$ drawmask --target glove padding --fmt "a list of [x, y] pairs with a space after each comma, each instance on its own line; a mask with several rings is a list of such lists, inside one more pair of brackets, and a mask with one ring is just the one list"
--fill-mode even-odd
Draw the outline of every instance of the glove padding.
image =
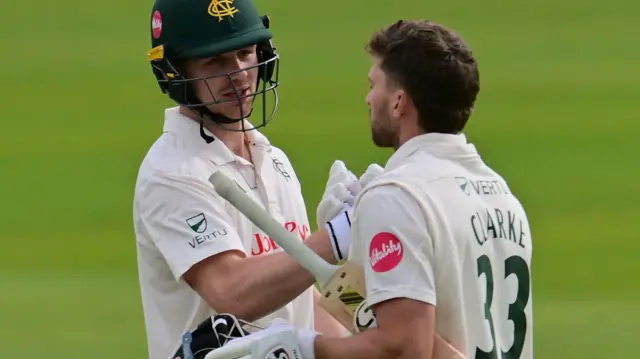
[[383, 173], [384, 171], [383, 167], [375, 163], [370, 164], [365, 172], [360, 178], [358, 182], [361, 187], [358, 192], [369, 184]]
[[250, 334], [243, 329], [241, 324], [234, 315], [226, 314], [220, 314], [208, 318], [199, 324], [197, 328], [191, 333], [191, 341], [189, 348], [194, 357], [190, 358], [185, 353], [182, 345], [171, 358], [180, 359], [204, 359], [207, 353], [223, 346], [232, 339], [243, 337]]
[[[329, 233], [333, 251], [335, 258], [339, 261], [345, 259], [349, 251], [352, 207], [359, 192], [376, 178], [383, 173], [383, 168], [376, 164], [371, 164], [359, 180], [353, 181], [352, 177], [343, 175], [341, 176], [350, 182], [339, 182], [335, 183], [330, 187], [328, 186], [322, 201], [317, 209], [320, 215], [321, 206], [326, 206], [321, 210], [326, 210], [327, 213], [334, 213], [338, 210], [334, 217], [326, 221], [324, 225]], [[340, 161], [336, 161], [332, 167], [332, 171], [337, 166], [337, 171], [341, 171], [340, 164], [345, 165]], [[334, 177], [339, 178], [339, 174]]]
[[331, 168], [328, 181], [320, 203], [317, 208], [317, 225], [320, 227], [335, 217], [341, 212], [350, 209], [354, 204], [356, 197], [362, 189], [384, 172], [383, 168], [377, 164], [371, 164], [359, 179], [351, 172], [341, 160], [335, 160]]
[[283, 319], [278, 318], [272, 321], [265, 329], [240, 338], [231, 340], [224, 348], [210, 352], [205, 359], [233, 359], [250, 357], [252, 359], [278, 359], [282, 358], [315, 359], [314, 345], [314, 341], [318, 333], [310, 330], [298, 330], [291, 324]]
[[350, 190], [350, 187], [357, 187], [358, 178], [352, 172], [348, 170], [344, 162], [340, 160], [336, 160], [331, 167], [326, 187], [321, 200], [317, 208], [317, 224], [319, 229], [328, 221], [332, 219], [342, 211], [348, 209], [353, 205], [357, 192]]

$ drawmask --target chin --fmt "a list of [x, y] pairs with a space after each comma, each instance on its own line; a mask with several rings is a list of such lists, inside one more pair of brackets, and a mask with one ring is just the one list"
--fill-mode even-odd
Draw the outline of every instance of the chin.
[[372, 134], [372, 141], [376, 147], [384, 148], [393, 147], [393, 145], [389, 143], [386, 139], [378, 136], [375, 135], [377, 134]]
[[384, 148], [389, 148], [397, 146], [394, 140], [394, 136], [388, 133], [379, 132], [372, 130], [372, 141], [377, 147]]
[[233, 112], [232, 110], [234, 120], [235, 119], [239, 119], [241, 118], [248, 119], [250, 114], [251, 114], [252, 108], [251, 106], [244, 106], [241, 111], [238, 107]]
[[241, 117], [248, 118], [252, 110], [252, 108], [250, 104], [243, 105], [242, 109], [236, 105], [226, 104], [222, 109], [219, 105], [215, 108], [214, 112], [231, 119], [240, 119]]

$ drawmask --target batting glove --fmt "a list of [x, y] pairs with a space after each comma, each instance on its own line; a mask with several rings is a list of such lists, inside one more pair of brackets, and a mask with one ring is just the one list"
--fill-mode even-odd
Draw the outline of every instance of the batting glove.
[[342, 182], [337, 183], [328, 189], [318, 209], [320, 212], [320, 206], [324, 205], [333, 209], [330, 213], [334, 212], [337, 207], [341, 210], [331, 219], [325, 222], [325, 226], [330, 236], [333, 251], [335, 258], [339, 261], [345, 259], [349, 252], [352, 209], [356, 197], [362, 189], [383, 173], [383, 168], [376, 164], [371, 164], [359, 180], [350, 182], [346, 184]]
[[365, 187], [382, 174], [384, 171], [383, 167], [377, 164], [373, 163], [374, 164], [370, 164], [365, 172], [360, 178], [358, 182], [362, 189], [363, 188]]
[[350, 171], [349, 171], [343, 161], [336, 160], [331, 167], [328, 181], [322, 198], [317, 208], [317, 224], [320, 229], [327, 221], [332, 219], [342, 211], [348, 209], [353, 205], [357, 192], [352, 190], [352, 186], [357, 186], [358, 178]]

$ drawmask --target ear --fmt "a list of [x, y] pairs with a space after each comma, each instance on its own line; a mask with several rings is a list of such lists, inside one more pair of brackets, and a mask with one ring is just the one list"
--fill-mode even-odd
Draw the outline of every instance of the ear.
[[409, 98], [407, 94], [404, 90], [397, 90], [394, 94], [393, 102], [391, 107], [392, 109], [392, 114], [394, 118], [399, 118], [405, 115], [407, 111], [409, 104]]

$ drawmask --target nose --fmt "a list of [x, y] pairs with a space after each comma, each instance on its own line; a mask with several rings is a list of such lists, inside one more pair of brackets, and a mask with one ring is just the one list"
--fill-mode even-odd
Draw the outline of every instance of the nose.
[[230, 62], [229, 67], [229, 71], [234, 84], [244, 82], [248, 76], [248, 72], [246, 64], [240, 58], [234, 57]]

